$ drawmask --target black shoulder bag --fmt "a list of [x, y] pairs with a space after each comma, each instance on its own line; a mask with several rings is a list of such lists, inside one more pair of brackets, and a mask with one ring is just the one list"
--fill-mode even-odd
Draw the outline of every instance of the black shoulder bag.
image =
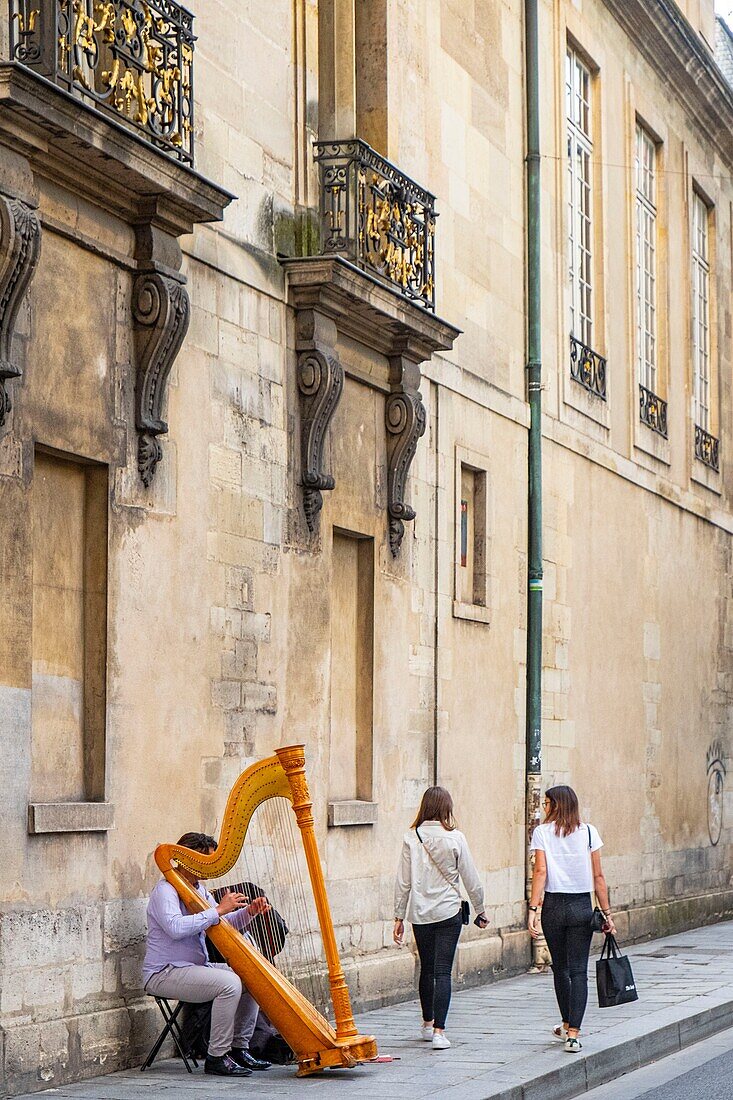
[[461, 919], [463, 925], [468, 925], [470, 918], [470, 909], [468, 900], [462, 898], [460, 891], [448, 877], [444, 871], [439, 865], [432, 855], [430, 851], [424, 844], [420, 835], [417, 826], [415, 829], [417, 837], [426, 853], [433, 864], [445, 880], [458, 894], [460, 900], [461, 910]]
[[[607, 919], [600, 908], [596, 906], [593, 911], [590, 922], [592, 932], [602, 932]], [[592, 846], [590, 826], [587, 824], [588, 838], [588, 848], [591, 861], [591, 873], [592, 871]]]

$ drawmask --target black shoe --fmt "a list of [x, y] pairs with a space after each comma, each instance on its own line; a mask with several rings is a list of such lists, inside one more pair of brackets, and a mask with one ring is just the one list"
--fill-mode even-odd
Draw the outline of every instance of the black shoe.
[[257, 1059], [246, 1050], [239, 1048], [232, 1048], [230, 1052], [231, 1059], [239, 1065], [245, 1067], [249, 1070], [265, 1070], [271, 1068], [272, 1063], [268, 1061]]
[[208, 1074], [222, 1076], [243, 1077], [251, 1075], [251, 1069], [246, 1068], [233, 1059], [228, 1053], [219, 1057], [207, 1056], [204, 1065], [204, 1072]]

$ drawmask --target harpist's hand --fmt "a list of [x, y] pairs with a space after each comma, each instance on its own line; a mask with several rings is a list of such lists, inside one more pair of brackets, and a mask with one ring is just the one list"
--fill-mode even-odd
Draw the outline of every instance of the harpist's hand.
[[261, 896], [256, 898], [248, 905], [247, 910], [248, 916], [252, 918], [256, 916], [270, 911], [271, 907], [265, 896]]
[[225, 916], [229, 913], [233, 912], [247, 906], [249, 900], [244, 894], [231, 891], [227, 891], [222, 897], [220, 903], [216, 908], [220, 916]]

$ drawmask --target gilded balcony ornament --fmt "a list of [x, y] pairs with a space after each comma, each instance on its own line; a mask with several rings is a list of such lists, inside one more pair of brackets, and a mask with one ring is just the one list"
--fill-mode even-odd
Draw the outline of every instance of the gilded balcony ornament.
[[639, 383], [640, 420], [663, 438], [667, 438], [668, 433], [667, 420], [667, 402]]
[[341, 255], [394, 288], [407, 299], [424, 308], [434, 310], [434, 241], [435, 223], [434, 196], [416, 183], [359, 139], [316, 143], [315, 159], [321, 166], [321, 209], [323, 228], [323, 252]]
[[193, 58], [194, 52], [193, 15], [174, 0], [50, 0], [45, 8], [31, 8], [29, 0], [9, 0], [11, 13], [11, 58], [37, 71], [90, 106], [105, 112], [137, 131], [155, 147], [187, 165], [193, 166]]
[[695, 425], [695, 457], [711, 469], [715, 471], [719, 471], [719, 440], [704, 429], [698, 425]]
[[585, 388], [588, 392], [604, 401], [607, 399], [606, 384], [607, 360], [577, 338], [570, 334], [570, 370], [571, 378]]

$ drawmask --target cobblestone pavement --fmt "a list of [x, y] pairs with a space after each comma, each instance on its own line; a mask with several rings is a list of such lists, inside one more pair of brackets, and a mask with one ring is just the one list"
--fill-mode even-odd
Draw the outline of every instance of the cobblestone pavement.
[[416, 1001], [364, 1013], [358, 1020], [362, 1032], [376, 1035], [381, 1053], [393, 1055], [396, 1061], [337, 1071], [302, 1080], [295, 1078], [293, 1068], [277, 1067], [236, 1083], [204, 1076], [202, 1068], [188, 1076], [179, 1060], [161, 1061], [143, 1075], [136, 1069], [34, 1094], [86, 1100], [134, 1100], [161, 1096], [162, 1100], [210, 1100], [231, 1094], [294, 1100], [321, 1100], [325, 1097], [406, 1100], [450, 1096], [466, 1100], [530, 1100], [575, 1096], [733, 1024], [733, 922], [727, 922], [629, 948], [641, 1000], [631, 1005], [598, 1011], [593, 980], [582, 1038], [585, 1046], [582, 1055], [567, 1055], [549, 1033], [557, 1020], [551, 975], [524, 975], [455, 994], [447, 1027], [453, 1045], [449, 1051], [435, 1051], [417, 1038], [420, 1015]]

